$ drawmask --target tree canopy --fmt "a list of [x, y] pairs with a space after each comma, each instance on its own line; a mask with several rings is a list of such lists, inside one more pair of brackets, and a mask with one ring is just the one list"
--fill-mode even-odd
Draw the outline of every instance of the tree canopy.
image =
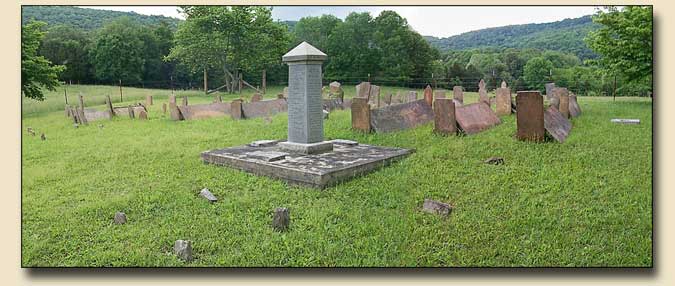
[[53, 65], [45, 57], [38, 55], [38, 50], [45, 33], [41, 30], [47, 23], [35, 21], [37, 22], [30, 22], [22, 27], [21, 42], [21, 92], [25, 97], [43, 101], [44, 97], [41, 88], [53, 91], [59, 85], [58, 76], [66, 68], [59, 65]]

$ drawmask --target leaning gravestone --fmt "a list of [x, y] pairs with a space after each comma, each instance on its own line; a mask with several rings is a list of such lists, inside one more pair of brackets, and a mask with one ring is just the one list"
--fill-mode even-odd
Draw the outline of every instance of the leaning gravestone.
[[571, 117], [577, 117], [581, 115], [581, 112], [580, 107], [577, 101], [577, 96], [574, 94], [570, 94], [569, 99], [569, 112]]
[[431, 106], [427, 105], [424, 100], [420, 100], [407, 103], [393, 105], [371, 110], [370, 119], [370, 124], [375, 131], [375, 132], [382, 133], [391, 132], [408, 129], [432, 121], [434, 118], [434, 114]]
[[543, 102], [543, 98], [538, 91], [518, 91], [516, 98], [518, 109], [516, 113], [517, 129], [516, 137], [522, 141], [542, 141], [545, 136]]
[[424, 98], [426, 103], [431, 106], [433, 103], [433, 91], [429, 84], [427, 85], [424, 91]]
[[572, 126], [571, 122], [560, 113], [557, 109], [553, 107], [549, 107], [544, 113], [544, 125], [547, 132], [556, 140], [561, 143], [563, 143], [569, 135], [571, 130]]
[[567, 89], [565, 88], [559, 88], [558, 91], [559, 105], [558, 109], [563, 116], [563, 117], [568, 118], [569, 118], [569, 94]]
[[545, 84], [546, 96], [548, 100], [551, 100], [552, 97], [553, 99], [553, 90], [555, 87], [555, 83], [547, 83]]
[[[282, 57], [289, 67], [288, 132], [287, 140], [263, 147], [256, 147], [248, 145], [206, 151], [201, 154], [202, 160], [206, 163], [232, 167], [248, 172], [282, 179], [290, 183], [317, 188], [323, 188], [372, 171], [411, 154], [410, 150], [388, 147], [383, 147], [349, 143], [345, 145], [345, 141], [323, 141], [323, 114], [321, 92], [321, 73], [322, 63], [326, 58], [325, 54], [307, 43], [303, 42]], [[362, 101], [367, 106], [366, 98], [355, 98], [355, 102]]]
[[463, 90], [461, 86], [454, 86], [453, 89], [453, 99], [460, 103], [461, 104], [463, 104]]
[[467, 134], [475, 134], [493, 127], [501, 123], [500, 119], [496, 115], [488, 105], [479, 102], [474, 104], [463, 105], [455, 108], [456, 121], [463, 132]]
[[452, 99], [446, 98], [437, 98], [433, 106], [434, 112], [434, 132], [442, 135], [455, 134], [457, 131], [455, 113], [455, 107], [454, 103]]
[[483, 102], [489, 105], [490, 105], [490, 102], [488, 97], [485, 83], [483, 79], [481, 79], [478, 85], [479, 87], [479, 102]]
[[502, 87], [496, 89], [496, 113], [498, 116], [507, 115], [511, 115], [511, 90], [507, 87], [505, 82], [502, 82]]

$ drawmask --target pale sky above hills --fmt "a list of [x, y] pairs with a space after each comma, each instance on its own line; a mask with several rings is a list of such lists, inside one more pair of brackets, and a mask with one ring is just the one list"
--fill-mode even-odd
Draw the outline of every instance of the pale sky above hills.
[[[410, 26], [421, 34], [439, 37], [446, 37], [470, 31], [486, 28], [520, 24], [552, 22], [569, 18], [575, 18], [594, 13], [597, 6], [539, 6], [533, 7], [511, 6], [494, 7], [464, 6], [455, 7], [451, 6], [275, 6], [272, 13], [275, 19], [284, 20], [297, 20], [306, 16], [319, 16], [323, 14], [331, 14], [343, 19], [351, 12], [369, 12], [374, 17], [384, 10], [393, 10], [407, 19]], [[140, 14], [151, 15], [161, 15], [183, 19], [176, 6], [81, 6], [79, 7], [121, 11], [133, 11]]]

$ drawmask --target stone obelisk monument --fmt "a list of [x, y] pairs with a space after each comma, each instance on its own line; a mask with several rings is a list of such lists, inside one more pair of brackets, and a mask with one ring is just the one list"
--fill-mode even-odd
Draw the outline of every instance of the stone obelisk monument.
[[323, 103], [321, 91], [322, 85], [322, 64], [328, 56], [307, 42], [303, 42], [283, 56], [282, 59], [289, 67], [288, 117], [288, 137], [287, 142], [278, 143], [282, 150], [310, 154], [330, 151], [333, 147], [332, 143], [324, 141], [323, 132]]

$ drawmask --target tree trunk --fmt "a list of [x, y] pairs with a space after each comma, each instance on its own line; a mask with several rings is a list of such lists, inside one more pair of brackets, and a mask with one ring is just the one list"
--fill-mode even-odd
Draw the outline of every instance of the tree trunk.
[[208, 91], [208, 85], [207, 74], [207, 70], [208, 69], [204, 68], [203, 73], [204, 87], [204, 89], [205, 95]]

